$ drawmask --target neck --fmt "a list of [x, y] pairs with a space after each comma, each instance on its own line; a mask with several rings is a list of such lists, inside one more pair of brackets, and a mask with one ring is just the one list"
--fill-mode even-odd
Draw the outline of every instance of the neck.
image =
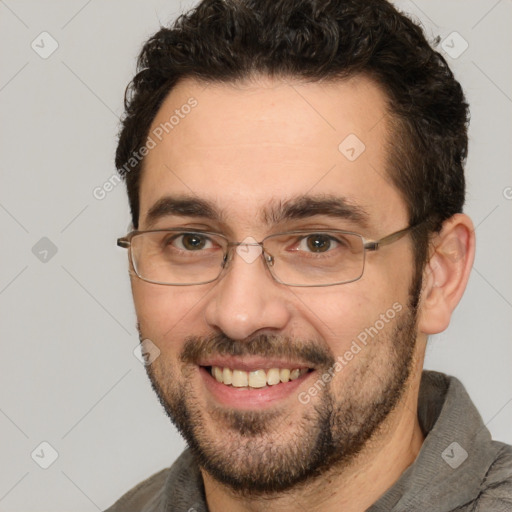
[[342, 469], [334, 468], [313, 481], [308, 482], [297, 488], [278, 495], [251, 498], [246, 496], [241, 498], [232, 491], [215, 480], [205, 471], [201, 469], [209, 511], [218, 512], [228, 510], [234, 512], [262, 512], [271, 509], [276, 512], [294, 510], [298, 508], [310, 511], [337, 512], [341, 509], [345, 512], [362, 512], [366, 510], [399, 479], [400, 475], [413, 463], [421, 448], [424, 438], [417, 416], [417, 404], [421, 371], [421, 365], [416, 365], [400, 404], [388, 417], [377, 433], [350, 464]]

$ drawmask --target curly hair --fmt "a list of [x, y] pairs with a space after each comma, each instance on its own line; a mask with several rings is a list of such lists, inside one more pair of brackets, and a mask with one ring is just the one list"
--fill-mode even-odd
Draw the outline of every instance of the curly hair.
[[242, 82], [258, 75], [280, 78], [295, 78], [308, 82], [339, 80], [358, 74], [364, 74], [376, 82], [387, 95], [392, 134], [388, 149], [387, 174], [406, 202], [410, 224], [423, 223], [420, 230], [414, 232], [416, 264], [423, 264], [427, 255], [429, 233], [439, 231], [444, 221], [462, 210], [465, 194], [464, 164], [467, 156], [467, 130], [469, 111], [462, 89], [442, 56], [429, 45], [421, 28], [385, 0], [203, 0], [195, 8], [179, 17], [170, 28], [163, 27], [145, 43], [138, 59], [137, 73], [125, 91], [125, 108], [115, 160], [117, 169], [126, 180], [133, 225], [138, 227], [139, 205], [139, 188], [143, 159], [127, 171], [126, 162], [145, 142], [151, 125], [163, 101], [181, 79], [191, 78], [199, 81], [225, 83]]

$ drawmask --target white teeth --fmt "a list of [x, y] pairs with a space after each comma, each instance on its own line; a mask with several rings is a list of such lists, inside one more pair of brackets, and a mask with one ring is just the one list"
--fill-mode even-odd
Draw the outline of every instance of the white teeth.
[[223, 373], [221, 368], [217, 367], [213, 367], [214, 375], [214, 376], [218, 382], [223, 382]]
[[249, 373], [248, 385], [251, 387], [256, 388], [260, 388], [266, 386], [267, 382], [266, 372], [263, 369], [259, 370], [253, 371]]
[[232, 381], [232, 386], [237, 387], [244, 387], [248, 386], [248, 376], [247, 372], [239, 370], [233, 370]]
[[235, 387], [244, 387], [259, 388], [276, 385], [282, 382], [285, 383], [291, 380], [295, 380], [309, 371], [307, 368], [297, 369], [286, 369], [272, 368], [268, 370], [260, 369], [254, 371], [248, 372], [241, 370], [233, 370], [226, 367], [222, 368], [217, 366], [211, 366], [211, 373], [218, 382]]
[[222, 382], [225, 384], [232, 384], [232, 379], [233, 375], [231, 369], [226, 367], [224, 367], [222, 373]]
[[290, 379], [290, 370], [288, 369], [281, 369], [280, 372], [280, 381], [284, 383], [289, 381]]
[[294, 380], [298, 378], [300, 374], [300, 373], [299, 369], [292, 369], [290, 373], [290, 380]]
[[266, 378], [268, 385], [275, 385], [279, 383], [280, 383], [280, 373], [279, 369], [275, 368], [269, 369], [266, 375]]

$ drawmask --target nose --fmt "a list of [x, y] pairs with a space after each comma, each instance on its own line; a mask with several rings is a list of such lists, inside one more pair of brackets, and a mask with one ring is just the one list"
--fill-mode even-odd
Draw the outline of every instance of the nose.
[[205, 310], [205, 319], [211, 328], [222, 331], [226, 336], [236, 340], [245, 339], [261, 331], [274, 332], [284, 329], [291, 317], [291, 308], [284, 285], [276, 283], [271, 276], [263, 259], [261, 246], [256, 243], [247, 243], [237, 246], [232, 252], [226, 268], [209, 297]]

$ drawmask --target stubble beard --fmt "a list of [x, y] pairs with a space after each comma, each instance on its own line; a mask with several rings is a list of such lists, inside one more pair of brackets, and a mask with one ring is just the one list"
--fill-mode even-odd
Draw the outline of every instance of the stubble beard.
[[[412, 371], [414, 360], [417, 315], [415, 306], [406, 308], [395, 317], [394, 325], [383, 330], [363, 349], [365, 361], [358, 364], [359, 355], [349, 364], [354, 366], [349, 373], [345, 368], [318, 393], [317, 400], [304, 405], [297, 401], [290, 418], [280, 408], [263, 411], [243, 411], [210, 405], [204, 406], [196, 394], [191, 381], [197, 373], [197, 365], [184, 363], [177, 376], [159, 358], [146, 368], [151, 384], [166, 412], [186, 441], [200, 466], [219, 482], [227, 486], [238, 495], [255, 497], [275, 495], [312, 481], [334, 468], [341, 471], [352, 462], [400, 402]], [[208, 338], [187, 338], [184, 351], [190, 350], [183, 360], [191, 360], [208, 350], [234, 355], [251, 354], [282, 356], [288, 351], [315, 361], [316, 365], [321, 361], [325, 371], [333, 366], [335, 361], [333, 355], [317, 348], [319, 343], [263, 336], [244, 342], [236, 342], [221, 335]], [[324, 372], [317, 365], [319, 379]]]

